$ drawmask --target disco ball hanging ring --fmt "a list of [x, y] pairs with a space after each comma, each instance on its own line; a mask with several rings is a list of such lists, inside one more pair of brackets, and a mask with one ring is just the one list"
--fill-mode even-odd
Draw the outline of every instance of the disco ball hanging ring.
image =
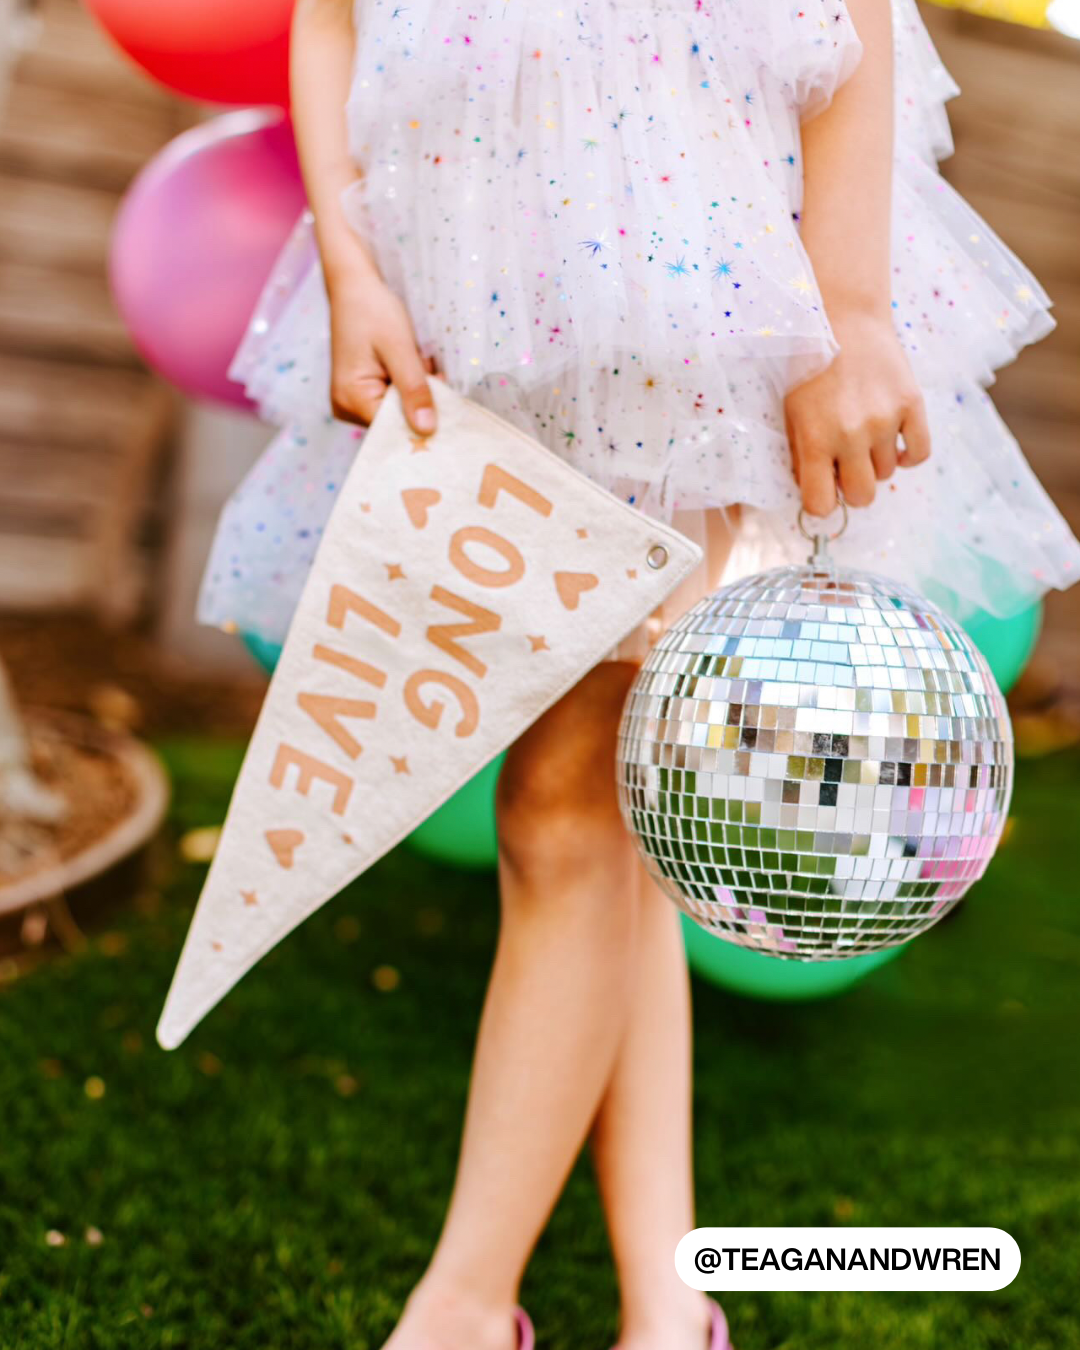
[[925, 598], [891, 580], [838, 566], [828, 555], [828, 537], [808, 534], [815, 546], [809, 563], [762, 572], [722, 588], [690, 610], [656, 643], [630, 690], [619, 733], [618, 783], [622, 813], [655, 880], [703, 928], [735, 944], [785, 959], [820, 960], [852, 957], [907, 942], [939, 920], [983, 873], [997, 847], [1007, 818], [1013, 774], [1012, 732], [1005, 701], [984, 658], [961, 627]]

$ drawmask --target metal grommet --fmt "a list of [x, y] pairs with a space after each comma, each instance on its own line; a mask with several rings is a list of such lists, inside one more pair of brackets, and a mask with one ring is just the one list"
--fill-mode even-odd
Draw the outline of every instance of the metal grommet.
[[655, 544], [649, 551], [647, 555], [647, 562], [649, 567], [654, 570], [660, 570], [666, 565], [669, 559], [669, 554], [667, 548], [659, 544]]
[[839, 529], [834, 533], [826, 536], [822, 527], [829, 517], [821, 518], [815, 518], [819, 523], [819, 527], [812, 531], [806, 526], [807, 514], [806, 509], [801, 509], [798, 516], [798, 527], [803, 536], [812, 543], [816, 544], [820, 539], [825, 538], [830, 542], [837, 541], [847, 528], [849, 518], [847, 505], [842, 495], [838, 494], [838, 507], [842, 514], [842, 519]]

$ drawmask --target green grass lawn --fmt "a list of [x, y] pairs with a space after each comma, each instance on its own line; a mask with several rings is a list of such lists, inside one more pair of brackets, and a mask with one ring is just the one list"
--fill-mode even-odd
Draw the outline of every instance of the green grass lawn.
[[[152, 1034], [204, 869], [177, 862], [157, 904], [147, 895], [82, 954], [48, 963], [0, 991], [0, 1347], [4, 1350], [178, 1347], [206, 1350], [377, 1350], [429, 1254], [450, 1186], [476, 1022], [495, 936], [496, 902], [492, 879], [447, 871], [399, 849], [268, 957], [175, 1054], [160, 1052]], [[1015, 1284], [996, 1294], [732, 1294], [727, 1302], [738, 1350], [1080, 1350], [1080, 1156], [1078, 820], [1080, 757], [1062, 756], [1021, 765], [1013, 833], [989, 877], [962, 911], [856, 990], [830, 1003], [782, 1006], [739, 1000], [701, 983], [696, 990], [699, 1222], [730, 1225], [1000, 1225], [1017, 1238], [1025, 1261]], [[606, 1350], [614, 1338], [614, 1296], [602, 1224], [586, 1165], [577, 1170], [532, 1266], [525, 1292], [546, 1349]], [[209, 744], [171, 747], [177, 832], [222, 819], [238, 752]], [[389, 965], [402, 976], [395, 992], [379, 992], [372, 972]]]

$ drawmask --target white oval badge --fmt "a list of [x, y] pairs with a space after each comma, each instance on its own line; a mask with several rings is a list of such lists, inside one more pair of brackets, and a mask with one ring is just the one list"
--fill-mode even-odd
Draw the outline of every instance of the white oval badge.
[[1002, 1289], [1015, 1279], [1022, 1261], [1016, 1240], [999, 1228], [893, 1228], [698, 1228], [687, 1234], [676, 1248], [675, 1265], [681, 1279], [694, 1289], [722, 1291], [743, 1290], [808, 1291], [847, 1290], [880, 1291], [926, 1290], [985, 1291]]

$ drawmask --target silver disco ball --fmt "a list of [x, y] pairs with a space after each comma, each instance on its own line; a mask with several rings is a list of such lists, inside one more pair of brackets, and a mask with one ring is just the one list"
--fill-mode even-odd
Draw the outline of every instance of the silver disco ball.
[[820, 539], [811, 563], [766, 571], [721, 589], [685, 614], [655, 646], [632, 687], [620, 727], [618, 772], [621, 809], [651, 872], [664, 891], [703, 928], [732, 943], [785, 959], [822, 960], [851, 957], [905, 943], [938, 921], [984, 873], [1006, 823], [1013, 775], [1013, 739], [1006, 703], [983, 656], [961, 627], [923, 597], [890, 580], [834, 565]]

